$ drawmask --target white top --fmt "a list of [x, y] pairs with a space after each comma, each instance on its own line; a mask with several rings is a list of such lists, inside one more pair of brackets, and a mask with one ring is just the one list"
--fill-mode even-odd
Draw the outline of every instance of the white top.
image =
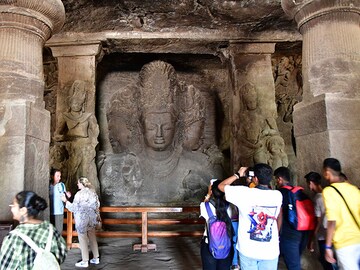
[[277, 224], [276, 220], [280, 211], [282, 203], [282, 194], [276, 190], [264, 190], [256, 188], [250, 188], [243, 186], [231, 186], [227, 185], [225, 188], [226, 199], [238, 207], [239, 213], [238, 239], [237, 248], [242, 255], [257, 260], [273, 260], [279, 256], [279, 237]]
[[322, 194], [320, 193], [318, 193], [315, 195], [314, 202], [315, 215], [317, 218], [321, 217], [323, 218], [322, 223], [317, 234], [317, 239], [320, 240], [324, 240], [326, 239], [326, 235], [327, 221], [325, 214], [325, 206], [323, 200]]

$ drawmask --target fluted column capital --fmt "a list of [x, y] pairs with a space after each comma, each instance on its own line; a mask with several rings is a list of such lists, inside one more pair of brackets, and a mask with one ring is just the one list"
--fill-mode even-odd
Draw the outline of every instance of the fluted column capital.
[[32, 32], [41, 37], [45, 42], [51, 36], [57, 32], [59, 32], [65, 21], [65, 10], [61, 0], [0, 0], [0, 21], [3, 27], [22, 29]]
[[282, 0], [281, 3], [284, 12], [297, 22], [298, 27], [300, 30], [303, 25], [312, 20], [331, 13], [342, 12], [347, 12], [351, 13], [360, 14], [360, 0]]

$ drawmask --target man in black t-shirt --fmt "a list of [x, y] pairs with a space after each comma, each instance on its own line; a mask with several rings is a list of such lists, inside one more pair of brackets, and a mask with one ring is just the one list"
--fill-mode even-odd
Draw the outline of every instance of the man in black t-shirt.
[[279, 224], [280, 232], [280, 255], [283, 256], [286, 265], [288, 270], [301, 270], [301, 255], [307, 244], [309, 236], [309, 231], [299, 231], [293, 228], [290, 224], [288, 220], [288, 214], [289, 194], [290, 190], [282, 187], [286, 186], [290, 186], [290, 170], [285, 167], [279, 167], [274, 171], [274, 175], [276, 179], [277, 183], [277, 189], [281, 192], [283, 196], [282, 210], [282, 220]]

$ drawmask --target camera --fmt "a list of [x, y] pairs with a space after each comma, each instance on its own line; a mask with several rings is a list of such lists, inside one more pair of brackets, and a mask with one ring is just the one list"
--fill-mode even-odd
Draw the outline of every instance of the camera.
[[250, 182], [254, 176], [255, 176], [253, 168], [249, 167], [246, 171], [245, 173], [245, 177], [248, 178], [249, 178]]

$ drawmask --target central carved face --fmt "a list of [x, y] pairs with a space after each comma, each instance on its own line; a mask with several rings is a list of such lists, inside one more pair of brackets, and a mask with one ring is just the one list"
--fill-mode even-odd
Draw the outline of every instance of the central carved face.
[[257, 98], [256, 93], [254, 94], [255, 93], [250, 93], [245, 96], [245, 102], [248, 110], [255, 110], [257, 107]]
[[73, 97], [70, 101], [70, 107], [72, 111], [76, 112], [80, 112], [82, 110], [83, 104], [84, 102], [82, 100], [74, 98]]
[[154, 113], [146, 113], [144, 121], [144, 131], [145, 143], [151, 148], [156, 151], [162, 151], [167, 150], [172, 143], [174, 138], [175, 130], [175, 120], [172, 116], [170, 112], [156, 112]]

